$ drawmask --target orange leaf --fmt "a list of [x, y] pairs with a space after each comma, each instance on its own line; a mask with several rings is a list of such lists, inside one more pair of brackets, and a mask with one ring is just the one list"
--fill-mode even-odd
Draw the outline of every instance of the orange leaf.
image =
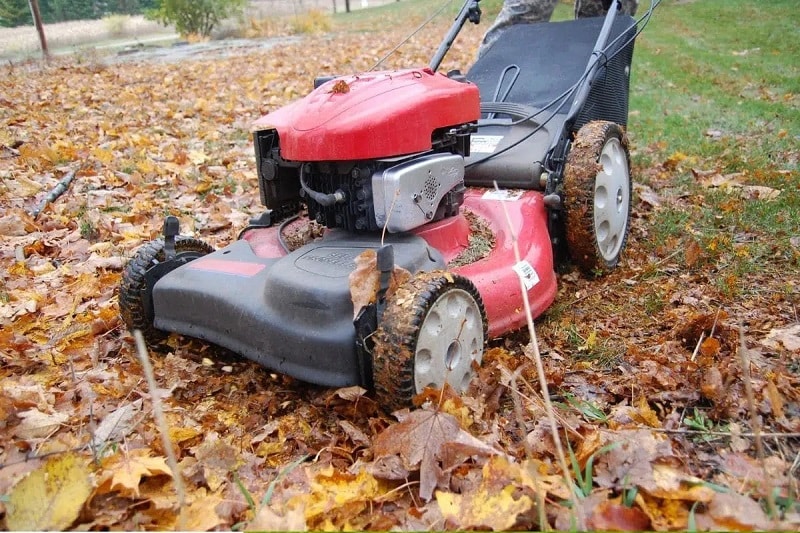
[[651, 529], [651, 523], [649, 517], [638, 508], [625, 506], [613, 501], [604, 501], [595, 507], [586, 525], [591, 529], [600, 530], [627, 531], [642, 531]]
[[338, 94], [344, 94], [350, 92], [350, 87], [346, 81], [340, 79], [334, 84], [329, 93]]
[[149, 449], [143, 448], [120, 454], [114, 456], [106, 467], [113, 472], [110, 486], [111, 490], [120, 490], [124, 493], [131, 494], [135, 497], [139, 497], [139, 485], [143, 478], [161, 475], [173, 476], [164, 457], [151, 457]]

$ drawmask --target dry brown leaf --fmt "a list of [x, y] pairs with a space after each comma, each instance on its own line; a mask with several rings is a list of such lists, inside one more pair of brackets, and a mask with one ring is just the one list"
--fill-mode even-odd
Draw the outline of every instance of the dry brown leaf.
[[333, 86], [329, 91], [329, 93], [338, 94], [347, 94], [350, 90], [350, 86], [345, 80], [341, 79], [335, 82]]
[[[355, 258], [356, 267], [349, 276], [350, 291], [354, 309], [354, 318], [356, 318], [363, 307], [375, 302], [380, 286], [380, 272], [377, 266], [377, 252], [373, 249], [367, 249]], [[411, 278], [410, 272], [403, 268], [395, 265], [386, 294], [387, 297], [392, 295], [400, 286]]]
[[18, 437], [24, 440], [47, 437], [59, 429], [59, 427], [69, 419], [69, 415], [61, 412], [44, 413], [35, 408], [18, 413], [18, 415], [23, 420], [14, 430], [14, 434]]
[[761, 342], [763, 345], [773, 349], [778, 349], [783, 348], [795, 352], [800, 352], [800, 324], [795, 324], [787, 327], [771, 329], [765, 338]]
[[751, 498], [734, 492], [716, 493], [714, 498], [708, 505], [708, 514], [718, 530], [735, 531], [762, 531], [770, 528], [770, 522], [760, 505]]
[[377, 436], [374, 443], [374, 452], [376, 459], [393, 455], [397, 455], [402, 458], [405, 469], [411, 471], [420, 470], [420, 497], [426, 500], [430, 500], [437, 485], [446, 479], [439, 462], [444, 458], [445, 448], [448, 444], [456, 444], [468, 447], [472, 455], [487, 456], [497, 454], [496, 450], [465, 431], [460, 427], [457, 419], [451, 415], [436, 410], [420, 409], [401, 416], [400, 422], [389, 427]]
[[616, 501], [610, 500], [600, 502], [592, 511], [586, 524], [589, 529], [607, 531], [643, 531], [651, 529], [651, 525], [649, 517], [637, 507], [627, 507]]

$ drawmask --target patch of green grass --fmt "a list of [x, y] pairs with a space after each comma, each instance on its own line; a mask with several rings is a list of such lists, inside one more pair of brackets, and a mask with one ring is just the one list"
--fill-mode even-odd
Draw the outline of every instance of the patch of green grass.
[[570, 325], [565, 331], [566, 339], [571, 348], [570, 352], [571, 358], [575, 361], [580, 361], [589, 362], [601, 368], [610, 368], [617, 365], [622, 355], [621, 351], [617, 350], [609, 338], [601, 338], [594, 329], [586, 334], [581, 334], [576, 325]]
[[[634, 166], [644, 170], [644, 181], [665, 197], [664, 205], [651, 216], [649, 241], [643, 245], [663, 257], [677, 250], [677, 261], [686, 260], [686, 248], [693, 240], [701, 254], [693, 266], [715, 270], [715, 284], [723, 297], [734, 298], [758, 289], [748, 278], [765, 269], [797, 271], [800, 263], [796, 249], [790, 242], [800, 225], [800, 115], [800, 32], [795, 1], [708, 0], [693, 2], [664, 1], [637, 42], [632, 73], [630, 130], [634, 146]], [[729, 175], [743, 186], [710, 188], [704, 177]], [[747, 186], [761, 186], [780, 191], [777, 198], [766, 200]]]

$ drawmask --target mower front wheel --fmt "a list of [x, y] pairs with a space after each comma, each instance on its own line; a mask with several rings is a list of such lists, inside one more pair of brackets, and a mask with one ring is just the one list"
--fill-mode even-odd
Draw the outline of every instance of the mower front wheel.
[[[213, 252], [213, 247], [205, 242], [194, 238], [178, 236], [175, 241], [176, 257], [166, 264], [165, 244], [163, 239], [150, 241], [139, 249], [125, 267], [120, 284], [119, 297], [120, 316], [130, 332], [139, 329], [148, 344], [153, 345], [166, 338], [166, 332], [154, 328], [154, 311], [152, 301], [153, 286], [159, 277], [190, 261]], [[156, 266], [160, 266], [158, 277], [148, 275]]]
[[601, 273], [616, 266], [627, 241], [632, 191], [628, 140], [622, 127], [612, 122], [594, 121], [585, 125], [578, 131], [567, 158], [563, 180], [563, 192], [565, 216], [565, 235], [569, 256], [586, 273]]
[[375, 336], [373, 368], [377, 401], [389, 411], [411, 406], [413, 397], [428, 387], [442, 388], [446, 382], [459, 393], [466, 390], [474, 374], [473, 365], [481, 363], [487, 331], [486, 313], [480, 295], [472, 282], [461, 276], [440, 271], [418, 274], [389, 298]]

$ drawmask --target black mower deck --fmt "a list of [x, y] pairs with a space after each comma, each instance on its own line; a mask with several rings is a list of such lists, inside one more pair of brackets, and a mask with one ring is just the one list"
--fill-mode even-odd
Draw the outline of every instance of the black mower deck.
[[[278, 371], [311, 382], [329, 386], [344, 386], [360, 382], [349, 280], [356, 257], [367, 249], [380, 247], [380, 237], [358, 236], [340, 231], [330, 231], [322, 241], [312, 243], [282, 258], [263, 258], [256, 255], [246, 240], [239, 240], [224, 248], [179, 267], [159, 280], [153, 288], [154, 324], [158, 329], [180, 333], [215, 343]], [[441, 255], [421, 238], [409, 235], [387, 237], [387, 243], [393, 243], [396, 263], [413, 272], [445, 267]], [[275, 231], [275, 227], [250, 231]]]

